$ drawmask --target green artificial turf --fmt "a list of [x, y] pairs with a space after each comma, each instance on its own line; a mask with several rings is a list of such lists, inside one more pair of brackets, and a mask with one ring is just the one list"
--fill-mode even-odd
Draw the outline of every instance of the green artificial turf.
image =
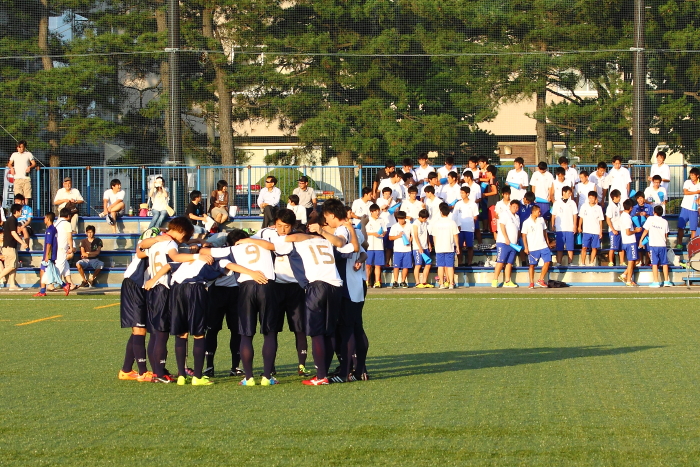
[[[281, 333], [277, 367], [281, 385], [274, 387], [238, 387], [238, 379], [224, 377], [230, 366], [227, 330], [220, 332], [216, 385], [207, 388], [117, 381], [129, 332], [119, 328], [119, 306], [95, 309], [118, 302], [118, 297], [38, 300], [0, 297], [0, 329], [2, 333], [2, 364], [0, 368], [0, 465], [198, 465], [524, 465], [699, 465], [700, 434], [699, 319], [693, 296], [608, 298], [591, 292], [592, 300], [563, 296], [489, 299], [488, 295], [423, 295], [414, 298], [370, 297], [364, 311], [370, 345], [368, 365], [373, 381], [320, 387], [304, 387], [296, 374], [296, 355], [291, 332]], [[261, 338], [256, 337], [256, 375], [261, 371]], [[20, 326], [16, 324], [57, 315], [62, 317]], [[176, 369], [172, 344], [168, 368]]]

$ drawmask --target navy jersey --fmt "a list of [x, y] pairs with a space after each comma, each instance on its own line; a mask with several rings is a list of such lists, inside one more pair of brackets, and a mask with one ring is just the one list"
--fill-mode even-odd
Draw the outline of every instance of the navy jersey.
[[231, 262], [225, 259], [215, 260], [212, 266], [202, 260], [198, 260], [188, 263], [169, 263], [171, 267], [172, 281], [173, 284], [178, 283], [182, 284], [187, 283], [206, 283], [215, 280], [228, 272], [225, 266]]
[[123, 276], [124, 279], [129, 278], [134, 282], [140, 286], [144, 285], [146, 281], [147, 270], [148, 266], [148, 258], [143, 259], [135, 257], [128, 266]]
[[527, 205], [523, 204], [522, 204], [517, 213], [520, 220], [521, 225], [531, 216], [532, 204]]
[[[630, 213], [631, 217], [638, 216], [638, 221], [640, 226], [643, 225], [646, 220], [647, 219], [654, 216], [653, 209], [652, 205], [646, 203], [641, 206], [637, 204], [633, 207]], [[646, 218], [639, 215], [642, 212], [646, 213]]]
[[[58, 245], [57, 230], [54, 225], [50, 225], [46, 230], [45, 235], [44, 258], [48, 260], [55, 261], [57, 256]], [[51, 257], [46, 258], [47, 248], [50, 244], [51, 248]]]

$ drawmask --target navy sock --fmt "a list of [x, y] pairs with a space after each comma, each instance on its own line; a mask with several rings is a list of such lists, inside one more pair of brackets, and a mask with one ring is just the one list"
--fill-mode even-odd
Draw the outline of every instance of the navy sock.
[[238, 367], [240, 363], [240, 354], [241, 338], [240, 334], [233, 332], [232, 331], [230, 341], [230, 348], [232, 360], [232, 364], [231, 369], [234, 369]]
[[187, 376], [185, 368], [186, 359], [187, 355], [187, 338], [176, 337], [175, 342], [175, 347], [176, 359], [178, 370], [178, 376]]
[[133, 367], [134, 358], [133, 347], [133, 335], [130, 336], [127, 342], [124, 362], [123, 364], [122, 371], [126, 373], [132, 371]]
[[308, 350], [308, 344], [307, 339], [305, 333], [301, 332], [295, 333], [296, 343], [296, 348], [298, 356], [298, 361], [300, 365], [306, 365], [307, 356]]
[[325, 364], [326, 357], [325, 340], [325, 336], [322, 335], [318, 336], [311, 336], [312, 346], [312, 352], [315, 364], [317, 368], [317, 379], [322, 379], [327, 376], [326, 363]]
[[344, 379], [346, 379], [350, 372], [352, 364], [352, 357], [355, 352], [354, 328], [343, 326], [341, 329], [341, 344], [340, 348], [341, 354], [341, 358], [339, 358], [340, 364], [340, 371], [339, 375]]
[[47, 287], [44, 286], [40, 287], [40, 291], [38, 292], [42, 293], [46, 293], [46, 288]]
[[214, 358], [218, 345], [218, 330], [207, 330], [205, 338], [205, 351], [206, 361], [207, 367], [214, 367]]
[[325, 367], [326, 375], [328, 374], [334, 355], [333, 349], [334, 343], [333, 337], [329, 336], [325, 336], [325, 342], [324, 340], [325, 350]]
[[277, 332], [272, 333], [272, 332], [264, 336], [264, 342], [262, 351], [263, 353], [263, 374], [267, 379], [271, 378], [271, 372], [274, 367], [278, 344], [277, 343]]
[[[167, 343], [170, 335], [166, 332], [158, 331], [154, 331], [154, 336], [150, 339], [154, 341], [153, 355], [152, 362], [153, 372], [160, 377], [165, 376], [165, 365], [167, 354]], [[149, 346], [150, 348], [150, 341]]]
[[204, 364], [205, 356], [205, 351], [206, 343], [205, 338], [194, 338], [193, 348], [194, 368], [194, 376], [201, 379]]
[[354, 374], [359, 379], [362, 373], [367, 373], [366, 364], [366, 359], [368, 352], [369, 344], [367, 336], [363, 328], [359, 327], [359, 333], [357, 328], [355, 333], [356, 347], [356, 351], [357, 361]]
[[146, 358], [145, 335], [132, 335], [132, 343], [134, 356], [138, 367], [138, 371], [140, 375], [141, 375], [147, 372]]
[[246, 379], [249, 379], [253, 377], [253, 371], [252, 367], [254, 355], [254, 351], [252, 342], [253, 336], [245, 336], [241, 335], [240, 354], [244, 369]]
[[149, 336], [149, 340], [147, 348], [147, 356], [148, 360], [153, 372], [155, 373], [156, 366], [155, 351], [156, 337], [154, 333]]

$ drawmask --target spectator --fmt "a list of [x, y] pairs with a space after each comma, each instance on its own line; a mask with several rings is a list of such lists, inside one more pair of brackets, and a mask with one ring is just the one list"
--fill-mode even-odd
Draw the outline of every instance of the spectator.
[[16, 284], [17, 252], [17, 248], [19, 244], [26, 249], [27, 245], [17, 232], [18, 218], [23, 207], [19, 204], [13, 204], [10, 209], [10, 214], [4, 224], [3, 244], [2, 253], [4, 257], [4, 267], [0, 274], [0, 279], [7, 277], [10, 291], [21, 291], [22, 289]]
[[378, 171], [373, 182], [373, 189], [372, 187], [373, 199], [376, 200], [381, 195], [380, 191], [379, 186], [382, 180], [390, 178], [395, 170], [395, 165], [393, 161], [390, 160], [385, 162], [385, 168]]
[[[82, 280], [80, 287], [89, 288], [98, 284], [97, 278], [105, 264], [98, 259], [103, 245], [103, 241], [95, 236], [95, 227], [92, 225], [88, 225], [85, 230], [87, 237], [80, 242], [81, 258], [76, 264], [77, 269], [81, 276]], [[94, 269], [92, 281], [88, 281], [85, 271], [86, 268]]]
[[186, 216], [194, 226], [194, 234], [204, 234], [205, 230], [201, 224], [205, 222], [210, 218], [205, 213], [201, 201], [201, 191], [195, 190], [190, 193], [190, 200], [191, 200], [186, 209]]
[[103, 197], [103, 211], [100, 215], [100, 217], [106, 217], [107, 221], [112, 227], [113, 233], [117, 233], [116, 223], [118, 218], [124, 215], [125, 204], [124, 202], [125, 192], [121, 188], [121, 183], [119, 179], [113, 179], [110, 183], [111, 188], [105, 191]]
[[66, 208], [62, 208], [59, 213], [59, 217], [54, 224], [57, 232], [57, 251], [55, 264], [58, 272], [68, 287], [68, 291], [76, 290], [77, 286], [72, 283], [69, 262], [73, 257], [75, 250], [73, 244], [73, 237], [69, 221], [71, 216], [70, 211]]
[[[298, 196], [299, 200], [298, 205], [306, 209], [306, 217], [308, 218], [312, 211], [316, 209], [317, 205], [317, 197], [314, 189], [308, 187], [309, 180], [307, 176], [303, 176], [298, 179], [298, 187], [293, 190], [293, 194]], [[305, 225], [305, 222], [301, 223]]]
[[671, 174], [670, 167], [665, 163], [666, 157], [666, 153], [663, 151], [658, 151], [656, 158], [657, 164], [651, 166], [650, 173], [648, 179], [649, 182], [653, 182], [653, 177], [657, 175], [661, 176], [661, 184], [660, 186], [664, 188], [667, 193], [668, 191], [670, 182]]
[[158, 177], [153, 181], [153, 186], [149, 192], [149, 198], [151, 203], [152, 219], [148, 227], [149, 229], [153, 227], [160, 227], [167, 217], [168, 215], [169, 197], [169, 193], [167, 189], [164, 185], [164, 180], [162, 177]]
[[258, 198], [257, 203], [261, 210], [263, 215], [263, 228], [267, 227], [275, 222], [277, 212], [281, 195], [281, 190], [276, 187], [277, 179], [273, 176], [267, 176], [265, 182], [265, 187], [260, 192]]
[[28, 205], [32, 197], [32, 191], [30, 175], [31, 169], [36, 167], [36, 162], [32, 153], [26, 150], [26, 141], [20, 140], [17, 145], [17, 151], [12, 154], [6, 167], [10, 168], [10, 173], [14, 175], [14, 195], [21, 194], [25, 197]]
[[79, 215], [78, 205], [83, 204], [84, 200], [78, 189], [72, 187], [72, 179], [66, 176], [63, 180], [63, 187], [58, 190], [55, 196], [53, 204], [58, 207], [59, 210], [66, 208], [70, 209], [71, 213], [71, 218], [70, 222], [73, 233], [77, 233], [77, 226]]
[[300, 201], [298, 195], [293, 194], [288, 197], [287, 209], [291, 210], [295, 214], [296, 220], [295, 225], [292, 227], [297, 230], [305, 231], [307, 222], [307, 216], [306, 209], [302, 206], [299, 205]]
[[[31, 224], [33, 216], [33, 211], [31, 207], [26, 205], [26, 201], [24, 196], [20, 194], [15, 194], [15, 203], [22, 205], [21, 213], [18, 219], [17, 231], [29, 246], [29, 238], [33, 236], [34, 234]], [[27, 246], [27, 251], [30, 249]]]
[[228, 183], [224, 180], [217, 181], [217, 189], [212, 192], [210, 198], [210, 213], [215, 222], [219, 224], [223, 224], [227, 221], [229, 216], [228, 211], [229, 202]]

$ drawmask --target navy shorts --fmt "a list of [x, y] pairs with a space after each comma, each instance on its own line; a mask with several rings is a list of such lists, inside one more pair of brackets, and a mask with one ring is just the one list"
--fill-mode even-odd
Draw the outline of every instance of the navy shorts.
[[206, 318], [208, 330], [219, 331], [223, 328], [223, 320], [226, 318], [227, 328], [233, 332], [238, 333], [239, 326], [238, 319], [238, 300], [239, 290], [238, 286], [231, 287], [212, 285], [208, 288], [209, 300], [209, 307]]
[[550, 218], [551, 220], [550, 203], [546, 202], [548, 203], [537, 202], [536, 204], [540, 207], [540, 216], [548, 222]]
[[146, 291], [146, 296], [148, 327], [149, 332], [155, 331], [166, 332], [170, 332], [171, 322], [171, 309], [169, 301], [170, 291], [165, 285], [160, 284]]
[[314, 281], [307, 286], [306, 291], [306, 307], [307, 311], [306, 320], [306, 334], [311, 337], [322, 335], [329, 336], [334, 336], [341, 304], [341, 300], [342, 292], [341, 288], [321, 281]]
[[121, 328], [134, 328], [132, 327], [147, 328], [147, 313], [145, 291], [142, 287], [129, 278], [125, 278], [122, 283], [121, 289], [120, 312]]
[[404, 268], [409, 268], [413, 267], [412, 254], [411, 252], [394, 252], [393, 257], [393, 266], [395, 269]]
[[174, 284], [171, 290], [170, 302], [171, 304], [171, 324], [170, 335], [180, 335], [188, 333], [194, 336], [201, 336], [205, 334], [206, 326], [206, 315], [208, 310], [209, 296], [204, 284], [200, 283], [186, 283], [182, 284]]
[[385, 266], [384, 250], [368, 250], [367, 253], [368, 257], [365, 264], [372, 266]]
[[681, 208], [681, 211], [679, 215], [677, 224], [679, 230], [688, 227], [692, 231], [698, 230], [698, 211], [689, 210], [685, 208]]
[[502, 243], [497, 243], [497, 254], [496, 263], [511, 264], [515, 261], [517, 254], [516, 250], [509, 245]]
[[436, 267], [454, 267], [455, 252], [448, 252], [446, 253], [436, 253]]
[[344, 327], [353, 328], [358, 325], [362, 326], [362, 312], [364, 301], [360, 302], [353, 302], [348, 298], [343, 296], [341, 300], [341, 307], [337, 325], [339, 327]]
[[575, 249], [574, 238], [574, 232], [564, 232], [556, 231], [555, 236], [556, 244], [555, 251], [572, 251]]
[[638, 259], [638, 252], [637, 243], [631, 243], [627, 244], [622, 244], [622, 248], [625, 253], [625, 257], [627, 261], [637, 261]]
[[651, 259], [651, 264], [654, 265], [660, 265], [658, 266], [668, 265], [667, 248], [665, 247], [656, 247], [650, 246], [649, 251]]
[[589, 248], [596, 249], [600, 248], [601, 243], [600, 242], [600, 238], [598, 234], [593, 234], [583, 233], [582, 240], [582, 248]]
[[283, 329], [284, 321], [284, 316], [286, 315], [290, 332], [304, 332], [305, 317], [306, 313], [305, 292], [303, 288], [297, 283], [274, 283], [275, 291], [278, 302], [279, 313], [279, 317], [276, 330], [280, 333]]
[[609, 234], [610, 250], [617, 251], [622, 251], [621, 235], [618, 230], [618, 234], [614, 234], [610, 231]]
[[551, 251], [547, 248], [539, 250], [531, 251], [528, 255], [529, 265], [537, 265], [541, 257], [544, 263], [551, 262], [552, 258]]
[[469, 248], [473, 247], [474, 237], [474, 232], [462, 231], [460, 231], [459, 234], [458, 239], [460, 248], [465, 246]]
[[261, 333], [266, 335], [272, 332], [277, 332], [278, 323], [280, 319], [280, 315], [276, 293], [275, 285], [272, 281], [265, 284], [259, 284], [253, 280], [249, 280], [239, 284], [239, 334], [247, 336], [255, 336], [257, 325], [259, 319]]

